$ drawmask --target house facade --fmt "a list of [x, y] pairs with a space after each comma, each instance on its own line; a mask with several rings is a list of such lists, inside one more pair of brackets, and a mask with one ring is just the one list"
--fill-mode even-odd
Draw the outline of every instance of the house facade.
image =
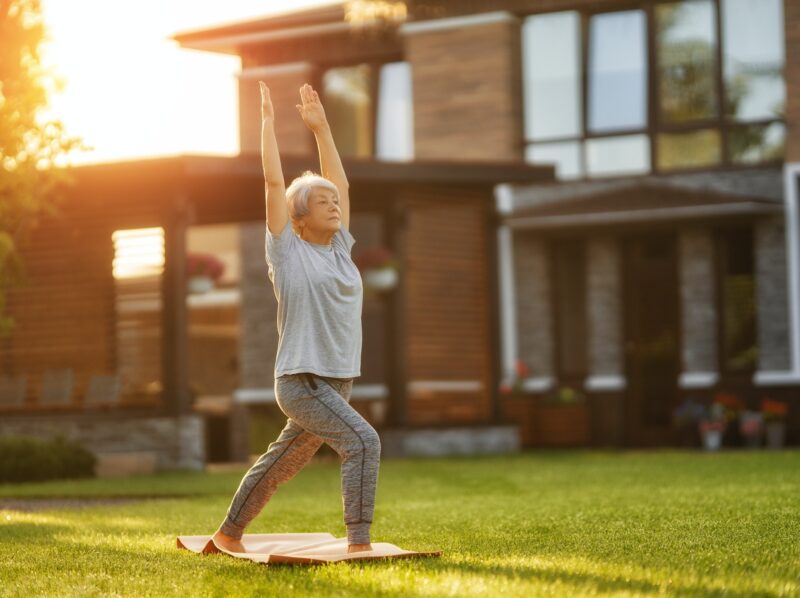
[[[788, 443], [797, 443], [800, 380], [798, 250], [800, 10], [791, 0], [700, 0], [623, 2], [531, 0], [523, 1], [406, 2], [398, 17], [364, 29], [348, 22], [345, 3], [175, 35], [182, 47], [239, 55], [240, 157], [185, 157], [79, 168], [68, 219], [48, 224], [33, 240], [27, 254], [34, 286], [13, 291], [8, 309], [19, 317], [16, 335], [4, 342], [0, 434], [63, 429], [105, 452], [156, 452], [160, 466], [201, 466], [208, 457], [208, 426], [224, 426], [227, 459], [260, 451], [246, 443], [248, 421], [258, 409], [274, 404], [272, 372], [277, 344], [275, 299], [266, 274], [258, 80], [267, 81], [276, 110], [276, 130], [287, 182], [307, 168], [318, 170], [316, 143], [295, 110], [300, 85], [308, 81], [320, 92], [350, 183], [354, 259], [378, 248], [391, 250], [400, 265], [397, 286], [364, 298], [362, 375], [354, 385], [352, 402], [379, 430], [386, 453], [444, 453], [540, 446], [644, 447], [678, 442], [670, 414], [688, 396], [707, 401], [717, 392], [734, 393], [753, 408], [764, 395], [790, 402]], [[187, 255], [205, 247], [229, 253], [235, 274], [211, 294], [187, 295]], [[126, 279], [111, 267], [126, 257], [120, 230], [136, 236], [153, 228], [164, 251], [154, 274]], [[550, 406], [551, 396], [570, 392], [586, 399], [571, 406]], [[64, 240], [48, 250], [46, 239]]]
[[[285, 114], [305, 80], [321, 90], [347, 154], [381, 156], [381, 139], [402, 139], [383, 160], [515, 161], [556, 167], [556, 181], [496, 186], [499, 347], [495, 356], [501, 381], [511, 386], [521, 363], [523, 396], [500, 397], [505, 417], [520, 423], [524, 445], [569, 444], [627, 446], [668, 445], [677, 441], [671, 414], [686, 397], [707, 401], [717, 392], [733, 393], [751, 409], [765, 396], [789, 400], [789, 441], [798, 440], [797, 401], [800, 382], [797, 233], [798, 7], [785, 0], [534, 1], [406, 2], [402, 18], [357, 34], [344, 20], [345, 3], [272, 19], [177, 36], [184, 46], [241, 55], [240, 87], [242, 151], [258, 149], [257, 96], [252, 91], [255, 79], [267, 80]], [[356, 81], [371, 107], [372, 135], [363, 136], [359, 118], [345, 118], [339, 89], [343, 80]], [[570, 414], [572, 423], [547, 419], [546, 398], [566, 390], [585, 395], [585, 407]], [[300, 122], [280, 123], [287, 144], [298, 143]]]

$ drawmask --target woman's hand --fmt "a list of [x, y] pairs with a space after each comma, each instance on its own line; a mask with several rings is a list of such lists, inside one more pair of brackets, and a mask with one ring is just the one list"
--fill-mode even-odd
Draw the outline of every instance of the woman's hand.
[[270, 120], [274, 120], [274, 112], [269, 89], [263, 81], [259, 81], [261, 93], [261, 109], [262, 121], [269, 119]]
[[328, 124], [325, 113], [316, 91], [308, 84], [304, 84], [300, 89], [300, 93], [303, 105], [295, 104], [303, 120], [310, 130], [315, 133]]

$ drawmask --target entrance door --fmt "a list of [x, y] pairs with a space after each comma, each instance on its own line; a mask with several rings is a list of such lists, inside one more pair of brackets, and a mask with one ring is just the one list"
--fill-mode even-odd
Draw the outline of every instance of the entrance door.
[[669, 444], [671, 435], [671, 414], [677, 400], [677, 378], [679, 371], [679, 330], [678, 307], [679, 288], [675, 236], [666, 232], [628, 238], [624, 244], [624, 273], [625, 353], [627, 386], [626, 409], [626, 443], [631, 446], [653, 446]]

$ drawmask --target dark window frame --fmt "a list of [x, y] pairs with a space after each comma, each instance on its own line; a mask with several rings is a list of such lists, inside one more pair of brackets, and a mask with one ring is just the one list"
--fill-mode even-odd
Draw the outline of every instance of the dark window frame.
[[[725, 41], [722, 34], [721, 0], [710, 0], [714, 10], [716, 43], [714, 74], [717, 99], [717, 114], [714, 118], [678, 123], [662, 122], [657, 97], [659, 82], [657, 64], [657, 45], [654, 33], [656, 7], [660, 5], [673, 4], [686, 0], [625, 0], [606, 2], [587, 7], [582, 3], [567, 2], [557, 10], [528, 11], [517, 13], [519, 19], [558, 12], [576, 12], [579, 18], [581, 69], [579, 78], [581, 105], [581, 135], [557, 137], [534, 141], [523, 134], [523, 151], [531, 146], [562, 142], [576, 142], [580, 146], [579, 162], [582, 174], [574, 180], [593, 180], [597, 178], [607, 178], [611, 175], [589, 175], [586, 154], [586, 144], [588, 140], [647, 134], [650, 151], [650, 167], [648, 172], [632, 176], [645, 176], [654, 174], [719, 170], [734, 168], [779, 166], [783, 164], [784, 158], [750, 162], [735, 162], [731, 160], [729, 142], [732, 130], [753, 126], [767, 126], [777, 123], [786, 127], [786, 118], [775, 118], [739, 121], [724, 114], [725, 96], [725, 87], [723, 62]], [[588, 131], [588, 78], [589, 22], [594, 15], [640, 9], [645, 14], [647, 61], [647, 104], [646, 108], [647, 126], [640, 129], [611, 130], [593, 134]], [[664, 133], [697, 132], [706, 129], [716, 130], [720, 136], [720, 160], [717, 164], [687, 167], [658, 169], [658, 135]], [[524, 89], [520, 88], [520, 101], [524, 111]]]

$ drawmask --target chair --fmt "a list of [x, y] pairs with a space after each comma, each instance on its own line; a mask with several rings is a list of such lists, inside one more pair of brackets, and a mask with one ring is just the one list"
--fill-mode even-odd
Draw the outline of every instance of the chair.
[[72, 396], [74, 384], [74, 374], [72, 368], [56, 368], [45, 370], [43, 376], [41, 392], [39, 398], [39, 404], [46, 405], [66, 405], [70, 404]]
[[121, 383], [119, 374], [93, 374], [90, 380], [85, 399], [86, 404], [97, 404], [118, 403]]
[[0, 407], [9, 406], [19, 406], [24, 404], [27, 387], [27, 380], [26, 376], [21, 376], [13, 377], [12, 376], [0, 376]]

